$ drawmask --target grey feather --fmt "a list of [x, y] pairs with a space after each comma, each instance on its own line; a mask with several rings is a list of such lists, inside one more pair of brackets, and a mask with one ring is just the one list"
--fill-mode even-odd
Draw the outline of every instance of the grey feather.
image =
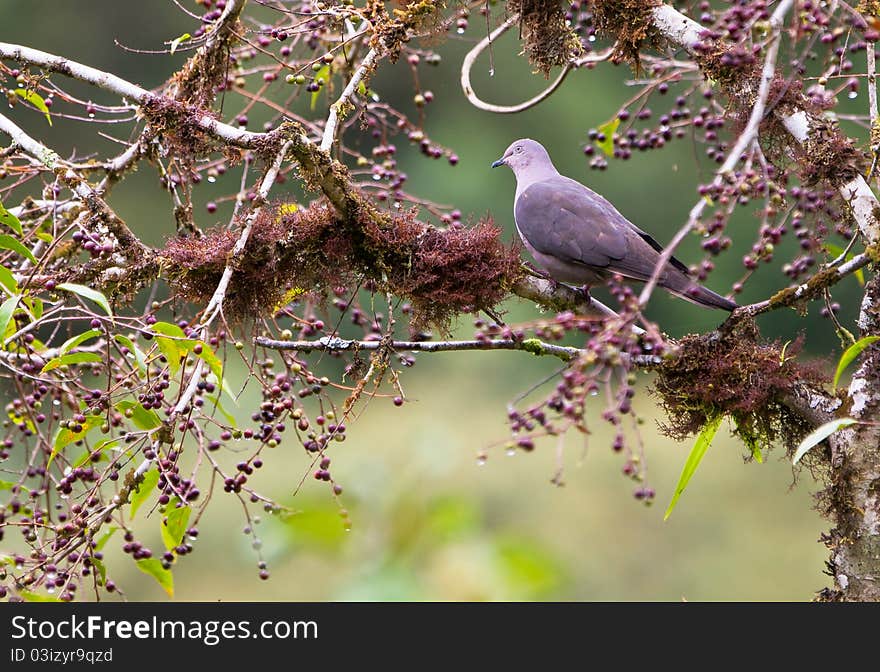
[[[522, 139], [513, 143], [494, 165], [509, 165], [518, 180], [514, 205], [514, 218], [521, 239], [538, 264], [559, 282], [594, 285], [615, 274], [639, 281], [646, 281], [651, 278], [664, 247], [647, 233], [631, 223], [606, 199], [585, 186], [558, 173], [545, 149], [537, 141]], [[687, 267], [673, 256], [667, 263], [658, 280], [658, 285], [683, 298], [703, 306], [734, 310], [736, 304], [699, 285], [691, 278]]]

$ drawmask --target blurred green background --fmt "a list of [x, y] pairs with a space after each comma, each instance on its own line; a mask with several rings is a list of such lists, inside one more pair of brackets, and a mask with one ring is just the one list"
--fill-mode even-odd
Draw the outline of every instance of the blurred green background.
[[[824, 549], [816, 540], [826, 525], [812, 509], [813, 483], [806, 474], [794, 488], [792, 470], [781, 453], [771, 454], [764, 464], [744, 463], [744, 451], [723, 428], [669, 522], [661, 519], [691, 444], [664, 439], [653, 420], [658, 414], [645, 388], [637, 396], [636, 407], [648, 420], [641, 430], [649, 463], [649, 484], [657, 490], [657, 505], [647, 508], [632, 498], [632, 483], [619, 474], [624, 460], [611, 452], [612, 433], [596, 412], [590, 437], [569, 436], [564, 447], [564, 488], [549, 484], [557, 468], [557, 446], [545, 441], [532, 453], [507, 456], [497, 442], [505, 440], [505, 403], [553, 371], [558, 363], [501, 353], [423, 355], [401, 381], [412, 403], [396, 409], [387, 399], [373, 401], [350, 430], [348, 441], [333, 447], [334, 477], [346, 488], [342, 498], [353, 527], [345, 531], [337, 504], [309, 475], [309, 464], [298, 445], [281, 445], [251, 481], [255, 487], [300, 512], [285, 522], [266, 516], [255, 525], [272, 577], [264, 583], [257, 578], [257, 559], [240, 505], [231, 497], [216, 493], [201, 524], [195, 553], [174, 566], [178, 600], [535, 600], [803, 600], [823, 586]], [[441, 46], [442, 66], [420, 70], [422, 88], [435, 92], [425, 128], [432, 138], [453, 148], [462, 159], [457, 167], [424, 158], [401, 137], [394, 141], [412, 193], [456, 206], [474, 220], [490, 212], [512, 240], [513, 177], [508, 170], [489, 170], [489, 164], [517, 137], [532, 137], [546, 144], [560, 170], [603, 193], [629, 218], [665, 242], [684, 221], [694, 202], [696, 183], [711, 173], [702, 146], [683, 140], [599, 172], [590, 170], [582, 152], [588, 129], [607, 121], [635, 91], [623, 84], [633, 76], [626, 66], [603, 65], [591, 72], [574, 72], [559, 92], [536, 108], [520, 115], [494, 116], [472, 109], [459, 90], [458, 71], [463, 55], [486, 30], [476, 14], [467, 33]], [[4, 0], [0, 5], [0, 38], [63, 54], [151, 87], [160, 84], [185, 57], [128, 53], [113, 42], [148, 51], [194, 28], [195, 22], [165, 0], [125, 4], [107, 0]], [[134, 230], [155, 243], [174, 233], [172, 211], [153, 171], [145, 166], [112, 194], [111, 203]], [[494, 46], [495, 76], [490, 79], [485, 58], [474, 69], [474, 87], [488, 101], [511, 104], [526, 98], [547, 84], [518, 54], [513, 30]], [[65, 152], [112, 154], [113, 144], [95, 137], [97, 130], [128, 137], [120, 127], [57, 120], [50, 130], [41, 117], [18, 106], [10, 114], [38, 138]], [[840, 344], [815, 303], [804, 321], [791, 311], [762, 318], [763, 333], [788, 340], [805, 330], [809, 354], [835, 357]], [[655, 295], [649, 315], [673, 336], [714, 327], [720, 316], [661, 294]], [[756, 225], [749, 205], [730, 224], [735, 248], [720, 258], [708, 284], [724, 294], [741, 273], [740, 258], [753, 242]], [[164, 599], [164, 593], [110, 542], [107, 549], [109, 572], [132, 600]], [[415, 113], [408, 66], [385, 67], [370, 85], [387, 100]], [[744, 301], [762, 299], [786, 284], [776, 265], [761, 269], [747, 286]], [[842, 320], [850, 325], [857, 305], [857, 285], [851, 277], [834, 297], [844, 305]], [[520, 300], [509, 302], [509, 322], [536, 319], [538, 308]], [[112, 103], [108, 95], [56, 77], [52, 80], [87, 99]], [[161, 547], [156, 517], [142, 522], [140, 539]], [[678, 256], [689, 263], [700, 259], [699, 240], [685, 241]], [[203, 202], [235, 189], [223, 181], [199, 190]], [[674, 104], [675, 89], [650, 103], [655, 118]], [[196, 212], [200, 226], [225, 221], [223, 209], [214, 215]], [[256, 401], [255, 390], [250, 387], [240, 406], [244, 418]], [[239, 110], [240, 100], [229, 95], [223, 113], [228, 120]], [[460, 321], [458, 334], [467, 338], [473, 329], [469, 317]], [[249, 127], [259, 131], [263, 117], [253, 110]], [[281, 80], [268, 90], [282, 96], [289, 90]], [[480, 466], [475, 456], [486, 450], [490, 459]]]

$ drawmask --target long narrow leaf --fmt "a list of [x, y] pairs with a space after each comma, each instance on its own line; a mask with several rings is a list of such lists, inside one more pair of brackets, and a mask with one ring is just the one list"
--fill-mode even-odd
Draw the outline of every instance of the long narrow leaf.
[[701, 431], [686, 461], [671, 501], [664, 515], [664, 520], [668, 519], [677, 503], [678, 499], [684, 491], [711, 443], [719, 427], [723, 416], [719, 413], [709, 419]]
[[114, 338], [118, 343], [128, 348], [128, 349], [133, 356], [141, 373], [146, 373], [147, 368], [146, 363], [146, 357], [142, 351], [127, 337], [117, 333]]
[[0, 204], [0, 223], [10, 228], [20, 236], [23, 234], [23, 229], [20, 221], [17, 216], [5, 209], [1, 202]]
[[130, 494], [130, 509], [129, 514], [131, 519], [134, 519], [137, 511], [150, 495], [154, 493], [159, 477], [159, 473], [157, 468], [151, 468], [145, 475], [135, 491]]
[[8, 293], [11, 295], [18, 293], [18, 284], [11, 272], [4, 266], [0, 265], [0, 282]]
[[95, 329], [91, 329], [69, 339], [63, 344], [59, 350], [59, 354], [64, 355], [74, 348], [86, 341], [101, 335], [102, 331]]
[[91, 300], [98, 304], [110, 317], [114, 316], [106, 296], [101, 292], [79, 284], [71, 283], [62, 283], [57, 286], [58, 289], [70, 292]]
[[15, 295], [0, 304], [0, 337], [4, 336], [21, 296]]
[[15, 94], [28, 102], [41, 112], [42, 112], [48, 123], [51, 127], [52, 121], [48, 107], [43, 97], [34, 91], [21, 88], [14, 89]]
[[0, 234], [0, 248], [8, 249], [15, 252], [21, 256], [27, 258], [32, 264], [37, 264], [37, 261], [31, 251], [15, 238], [7, 234]]
[[166, 519], [161, 522], [161, 535], [166, 548], [169, 551], [180, 545], [187, 527], [187, 525], [191, 511], [190, 507], [185, 505], [177, 506], [179, 501], [176, 497], [168, 506], [169, 510], [167, 514]]
[[65, 365], [102, 362], [103, 358], [100, 354], [91, 352], [79, 352], [66, 354], [62, 356], [54, 358], [45, 364], [40, 373], [45, 373]]
[[833, 381], [833, 387], [837, 387], [840, 378], [845, 370], [861, 353], [865, 349], [870, 345], [880, 340], [880, 336], [869, 336], [861, 339], [846, 349], [840, 358]]
[[137, 567], [143, 572], [153, 577], [165, 591], [169, 597], [173, 597], [174, 593], [173, 576], [171, 571], [163, 567], [161, 561], [156, 558], [149, 558], [136, 561]]
[[837, 431], [843, 428], [859, 422], [851, 418], [843, 418], [831, 421], [822, 425], [807, 436], [801, 443], [796, 450], [792, 461], [795, 466], [807, 452]]

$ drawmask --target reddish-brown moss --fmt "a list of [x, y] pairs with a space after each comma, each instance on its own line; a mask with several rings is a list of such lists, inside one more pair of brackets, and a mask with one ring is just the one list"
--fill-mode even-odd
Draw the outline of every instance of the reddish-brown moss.
[[768, 448], [778, 440], [791, 449], [812, 427], [781, 400], [797, 384], [821, 385], [826, 377], [819, 364], [801, 364], [795, 360], [802, 345], [802, 338], [787, 344], [760, 342], [754, 322], [743, 322], [726, 332], [687, 336], [681, 340], [678, 353], [659, 368], [653, 391], [658, 395], [668, 418], [663, 428], [668, 435], [680, 439], [698, 432], [710, 417], [720, 412], [735, 420], [736, 431], [747, 444]]
[[161, 97], [153, 97], [143, 103], [141, 108], [154, 134], [161, 136], [171, 153], [179, 158], [201, 156], [215, 150], [219, 144], [212, 138], [199, 126], [198, 121], [201, 117], [206, 115], [218, 118], [217, 114], [211, 110]]
[[822, 117], [814, 117], [811, 121], [810, 133], [807, 141], [801, 150], [804, 157], [799, 161], [801, 178], [808, 187], [824, 182], [837, 186], [845, 184], [861, 174], [865, 156], [854, 147], [852, 140], [841, 134], [835, 121]]
[[639, 51], [644, 46], [658, 46], [664, 42], [655, 26], [651, 9], [660, 4], [660, 0], [595, 0], [592, 4], [595, 26], [610, 39], [615, 41], [615, 49], [612, 58], [614, 62], [628, 61], [636, 71], [639, 67]]
[[415, 34], [424, 35], [436, 35], [442, 32], [443, 11], [449, 3], [445, 0], [411, 0], [407, 2], [401, 2], [389, 12], [384, 0], [367, 0], [363, 9], [363, 16], [372, 23], [374, 29], [371, 44], [375, 47], [381, 46], [385, 50], [387, 58], [393, 63], [398, 59], [403, 45]]
[[508, 11], [512, 14], [517, 12], [520, 16], [520, 31], [524, 53], [537, 71], [548, 77], [552, 68], [564, 66], [582, 53], [583, 49], [577, 36], [566, 23], [563, 7], [559, 0], [507, 0]]
[[[500, 230], [487, 220], [474, 226], [440, 230], [421, 223], [412, 212], [395, 215], [362, 211], [354, 222], [341, 222], [330, 207], [321, 203], [287, 213], [277, 204], [264, 207], [254, 222], [249, 241], [236, 263], [224, 310], [232, 320], [269, 314], [292, 288], [320, 295], [335, 286], [352, 284], [359, 280], [370, 280], [375, 286], [411, 301], [415, 309], [414, 328], [432, 325], [445, 329], [456, 314], [490, 308], [502, 300], [520, 272], [519, 249], [502, 244]], [[239, 233], [223, 229], [207, 233], [203, 238], [173, 238], [161, 254], [170, 280], [182, 297], [199, 304], [210, 301]]]

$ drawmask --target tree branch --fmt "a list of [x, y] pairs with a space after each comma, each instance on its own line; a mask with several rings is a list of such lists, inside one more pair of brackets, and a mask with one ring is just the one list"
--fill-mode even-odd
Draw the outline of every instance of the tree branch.
[[[254, 341], [257, 346], [286, 351], [298, 351], [307, 353], [317, 350], [330, 352], [361, 351], [374, 351], [386, 348], [396, 351], [407, 351], [433, 353], [440, 352], [483, 351], [523, 351], [538, 356], [551, 356], [569, 362], [591, 351], [586, 349], [553, 344], [534, 338], [521, 340], [507, 339], [443, 341], [395, 341], [387, 342], [379, 340], [368, 341], [343, 339], [338, 337], [324, 337], [316, 341], [289, 341], [257, 337]], [[639, 355], [634, 357], [627, 356], [628, 361], [635, 366], [647, 368], [655, 367], [661, 362], [660, 358], [654, 355]]]
[[471, 72], [473, 65], [485, 49], [519, 21], [520, 14], [514, 13], [470, 50], [462, 62], [460, 81], [462, 89], [469, 102], [479, 109], [490, 112], [502, 114], [510, 114], [522, 112], [540, 103], [554, 93], [561, 85], [572, 69], [608, 60], [614, 52], [613, 46], [597, 54], [592, 54], [567, 63], [554, 81], [548, 87], [532, 98], [516, 105], [504, 106], [485, 102], [476, 95], [471, 84]]
[[125, 253], [126, 258], [130, 259], [132, 254], [144, 255], [149, 249], [139, 240], [93, 188], [64, 162], [57, 153], [32, 138], [5, 116], [0, 113], [0, 130], [10, 136], [15, 144], [45, 167], [55, 172], [60, 180], [74, 192], [92, 213], [100, 218], [114, 235]]
[[529, 352], [537, 356], [548, 355], [567, 361], [574, 359], [587, 351], [582, 349], [552, 344], [536, 339], [515, 340], [509, 339], [483, 340], [437, 341], [368, 341], [348, 340], [335, 337], [325, 337], [315, 341], [287, 341], [258, 337], [254, 340], [256, 345], [273, 349], [309, 352], [316, 350], [335, 352], [350, 351], [373, 351], [388, 348], [394, 351], [435, 352], [466, 351], [515, 350]]
[[825, 289], [872, 262], [870, 254], [866, 252], [858, 255], [838, 267], [827, 269], [819, 272], [806, 282], [800, 285], [782, 290], [773, 297], [769, 299], [738, 308], [731, 319], [739, 320], [745, 318], [750, 318], [778, 308], [791, 306], [797, 303], [811, 299], [818, 295]]
[[[793, 0], [782, 0], [770, 18], [771, 34], [764, 61], [758, 90], [748, 123], [716, 173], [712, 183], [712, 188], [719, 188], [747, 150], [758, 137], [759, 128], [764, 118], [771, 83], [775, 75], [777, 58], [785, 16], [793, 5]], [[701, 216], [707, 204], [706, 198], [700, 198], [689, 214], [687, 222], [676, 234], [660, 255], [650, 279], [645, 285], [639, 297], [639, 302], [642, 307], [646, 305], [662, 273], [677, 247], [692, 230]]]
[[329, 152], [335, 138], [336, 130], [343, 108], [354, 93], [365, 75], [374, 65], [380, 57], [380, 53], [376, 48], [372, 48], [364, 58], [360, 65], [353, 74], [351, 79], [337, 101], [331, 106], [320, 146], [321, 151]]
[[[838, 187], [839, 192], [849, 204], [854, 218], [868, 245], [874, 245], [880, 238], [880, 221], [874, 211], [880, 209], [880, 204], [863, 177], [859, 175]], [[651, 10], [657, 30], [671, 43], [683, 47], [690, 53], [699, 57], [694, 48], [702, 39], [704, 28], [669, 5], [661, 4]], [[804, 110], [797, 110], [774, 108], [773, 113], [789, 133], [799, 144], [804, 145], [810, 140], [813, 128], [822, 128], [821, 120]]]

